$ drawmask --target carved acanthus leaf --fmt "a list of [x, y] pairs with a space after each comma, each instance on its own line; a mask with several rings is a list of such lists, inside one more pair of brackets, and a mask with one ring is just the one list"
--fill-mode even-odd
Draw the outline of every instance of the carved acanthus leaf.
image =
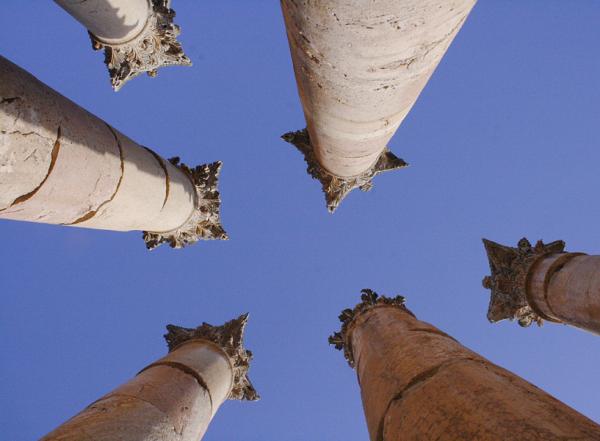
[[184, 54], [181, 44], [177, 41], [177, 37], [180, 33], [179, 27], [172, 22], [176, 12], [169, 7], [170, 0], [152, 0], [152, 12], [145, 27], [140, 34], [130, 41], [120, 44], [109, 44], [102, 41], [90, 33], [93, 50], [105, 49], [105, 60], [114, 90], [118, 91], [126, 82], [144, 72], [153, 77], [157, 75], [157, 69], [164, 66], [173, 65], [192, 65], [191, 60]]
[[353, 189], [358, 188], [364, 191], [369, 191], [372, 187], [372, 179], [378, 174], [387, 171], [402, 168], [408, 166], [406, 162], [396, 156], [386, 148], [385, 148], [374, 165], [368, 170], [358, 176], [350, 177], [341, 177], [331, 174], [320, 165], [316, 157], [310, 142], [308, 131], [306, 129], [287, 133], [282, 136], [282, 139], [294, 145], [302, 153], [307, 164], [307, 172], [314, 178], [321, 182], [323, 191], [325, 195], [328, 210], [332, 213], [335, 211], [341, 202]]
[[555, 241], [545, 245], [540, 239], [534, 247], [525, 237], [518, 242], [517, 248], [505, 246], [483, 238], [484, 245], [488, 256], [491, 274], [483, 279], [483, 286], [492, 291], [487, 316], [488, 320], [493, 323], [505, 319], [518, 320], [519, 325], [526, 327], [535, 322], [540, 326], [543, 322], [542, 318], [536, 314], [527, 301], [526, 290], [527, 275], [534, 262], [540, 257], [551, 254], [564, 252], [565, 245], [564, 241]]
[[215, 326], [205, 323], [196, 328], [185, 328], [173, 325], [167, 325], [168, 333], [164, 336], [170, 351], [172, 351], [182, 344], [191, 340], [207, 340], [219, 346], [230, 358], [233, 368], [234, 383], [228, 399], [237, 400], [248, 400], [253, 401], [258, 400], [259, 396], [248, 378], [248, 372], [252, 358], [252, 352], [244, 348], [243, 343], [244, 330], [248, 320], [248, 314], [244, 314], [235, 319], [231, 320], [220, 326]]
[[200, 165], [192, 169], [180, 162], [179, 157], [168, 159], [174, 165], [184, 172], [192, 181], [196, 190], [195, 201], [195, 209], [192, 215], [185, 224], [175, 230], [167, 232], [143, 232], [143, 238], [148, 249], [153, 249], [165, 242], [174, 248], [180, 248], [194, 243], [201, 239], [208, 240], [214, 239], [227, 240], [228, 237], [220, 222], [220, 195], [218, 189], [218, 176], [223, 163], [219, 161], [209, 164]]
[[400, 295], [393, 297], [380, 296], [371, 289], [363, 289], [361, 292], [361, 302], [352, 309], [346, 309], [339, 315], [339, 319], [342, 324], [340, 331], [333, 334], [328, 338], [329, 344], [334, 345], [336, 349], [343, 350], [346, 359], [350, 367], [354, 367], [354, 360], [351, 343], [348, 338], [348, 331], [351, 324], [356, 317], [372, 308], [384, 305], [394, 306], [399, 308], [413, 316], [415, 315], [405, 307], [405, 298]]

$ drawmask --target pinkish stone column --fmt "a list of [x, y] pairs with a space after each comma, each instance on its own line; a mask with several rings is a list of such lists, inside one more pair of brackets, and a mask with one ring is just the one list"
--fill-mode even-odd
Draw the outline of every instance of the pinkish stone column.
[[350, 367], [355, 367], [371, 441], [505, 441], [510, 440], [531, 441], [600, 440], [600, 426], [531, 384], [464, 347], [453, 338], [431, 325], [417, 319], [404, 305], [404, 298], [400, 296], [393, 298], [381, 297], [370, 290], [363, 290], [362, 301], [353, 309], [345, 309], [340, 316], [343, 328], [330, 337], [330, 343], [343, 350]]
[[169, 346], [169, 354], [146, 367], [137, 376], [93, 403], [81, 412], [44, 437], [42, 441], [197, 441], [202, 438], [219, 407], [226, 399], [247, 400], [257, 400], [258, 396], [247, 376], [252, 353], [243, 348], [243, 334], [247, 319], [247, 314], [218, 327], [205, 324], [193, 330], [170, 325], [165, 336]]

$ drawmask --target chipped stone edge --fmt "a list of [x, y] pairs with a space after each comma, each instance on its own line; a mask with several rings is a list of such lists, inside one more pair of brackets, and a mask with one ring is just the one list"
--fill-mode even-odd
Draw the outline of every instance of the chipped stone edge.
[[521, 327], [528, 327], [534, 322], [541, 326], [544, 320], [529, 302], [527, 298], [527, 281], [529, 271], [539, 258], [552, 254], [565, 252], [565, 242], [560, 240], [545, 244], [540, 239], [534, 247], [526, 238], [522, 238], [518, 243], [516, 248], [507, 246], [485, 239], [483, 241], [488, 258], [491, 275], [485, 277], [482, 282], [483, 287], [491, 290], [490, 301], [487, 314], [488, 320], [492, 323], [507, 319], [512, 321], [516, 319]]
[[117, 91], [128, 81], [145, 72], [152, 77], [157, 76], [157, 69], [164, 66], [173, 65], [191, 66], [191, 61], [184, 53], [181, 44], [177, 41], [177, 37], [180, 33], [180, 28], [172, 22], [176, 12], [169, 7], [170, 0], [151, 0], [152, 11], [144, 28], [134, 39], [122, 44], [110, 44], [102, 41], [91, 33], [89, 33], [92, 43], [92, 49], [97, 50], [105, 49], [105, 63], [108, 69], [113, 89]]
[[303, 155], [308, 166], [307, 171], [313, 178], [321, 182], [327, 205], [328, 210], [331, 214], [335, 211], [343, 199], [354, 189], [359, 188], [364, 191], [369, 191], [373, 186], [372, 179], [380, 173], [401, 168], [407, 167], [408, 163], [394, 155], [388, 148], [385, 148], [373, 166], [360, 175], [352, 177], [340, 177], [332, 174], [326, 170], [319, 164], [312, 147], [307, 129], [283, 134], [282, 139], [289, 143], [293, 144]]
[[187, 221], [177, 229], [166, 232], [152, 232], [144, 231], [143, 236], [147, 249], [151, 250], [164, 243], [168, 243], [173, 248], [180, 248], [195, 243], [201, 239], [208, 240], [218, 239], [227, 241], [227, 235], [221, 224], [220, 215], [220, 194], [218, 190], [218, 179], [222, 164], [221, 160], [211, 163], [198, 166], [192, 169], [181, 163], [179, 158], [175, 157], [168, 160], [190, 178], [195, 188], [196, 192], [194, 204], [195, 208], [193, 213]]
[[181, 345], [192, 340], [206, 340], [216, 344], [228, 355], [233, 367], [233, 386], [228, 398], [232, 400], [242, 400], [255, 401], [260, 399], [248, 376], [248, 372], [253, 355], [251, 351], [245, 349], [243, 345], [243, 337], [249, 314], [246, 313], [220, 326], [215, 326], [205, 323], [196, 328], [186, 328], [173, 325], [167, 325], [168, 332], [164, 336], [169, 348], [169, 353]]
[[353, 355], [351, 342], [348, 340], [350, 327], [355, 318], [364, 313], [376, 307], [383, 306], [393, 306], [398, 308], [414, 317], [414, 314], [405, 307], [405, 297], [400, 295], [393, 297], [380, 296], [374, 291], [370, 289], [361, 289], [361, 302], [352, 309], [348, 308], [343, 310], [339, 317], [340, 322], [342, 323], [341, 330], [332, 334], [328, 339], [329, 344], [334, 346], [338, 350], [343, 350], [344, 356], [350, 367], [354, 368], [355, 364]]

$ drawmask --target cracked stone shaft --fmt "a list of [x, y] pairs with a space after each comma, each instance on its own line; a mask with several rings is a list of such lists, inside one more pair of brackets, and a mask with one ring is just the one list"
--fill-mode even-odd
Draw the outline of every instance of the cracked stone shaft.
[[196, 191], [190, 178], [179, 169], [150, 150], [141, 146], [39, 81], [33, 76], [0, 56], [0, 218], [120, 231], [141, 230], [156, 232], [172, 231], [185, 224], [195, 210]]
[[183, 344], [144, 369], [135, 377], [93, 403], [81, 412], [44, 437], [42, 441], [198, 441], [204, 434], [221, 404], [226, 400], [233, 386], [233, 373], [232, 364], [224, 350], [214, 343], [206, 340], [192, 340]]
[[314, 153], [322, 167], [337, 177], [348, 177], [360, 175], [372, 167], [413, 105], [465, 20], [476, 0], [329, 0], [318, 1], [296, 0], [281, 0], [297, 84]]
[[424, 441], [429, 440], [448, 441], [467, 440], [490, 441], [518, 440], [525, 441], [577, 439], [600, 439], [600, 426], [519, 377], [476, 354], [428, 323], [422, 322], [397, 306], [384, 305], [371, 308], [355, 317], [346, 332], [345, 345], [351, 344], [371, 441]]

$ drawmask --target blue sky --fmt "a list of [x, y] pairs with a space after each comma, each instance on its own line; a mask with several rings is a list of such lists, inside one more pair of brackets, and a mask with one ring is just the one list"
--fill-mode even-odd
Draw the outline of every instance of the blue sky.
[[225, 402], [214, 420], [204, 440], [360, 441], [368, 439], [355, 374], [327, 343], [327, 336], [338, 328], [337, 313], [357, 303], [360, 289], [368, 286], [383, 294], [404, 294], [417, 317], [432, 323], [496, 363], [515, 372], [591, 418], [600, 421], [600, 397], [595, 386], [600, 362], [599, 337], [560, 324], [522, 330], [515, 323], [489, 324], [485, 317], [489, 293], [480, 286], [488, 268], [481, 237], [513, 245], [521, 237], [565, 240], [569, 250], [600, 254], [600, 187], [598, 133], [600, 118], [599, 2], [591, 0], [481, 0], [389, 147], [412, 166], [377, 177], [372, 192], [351, 194], [333, 216], [326, 211], [319, 184], [306, 174], [302, 156], [278, 136], [304, 126], [279, 5], [267, 0], [206, 2], [174, 1], [182, 44], [195, 66], [162, 68], [157, 78], [138, 77], [116, 94], [110, 88], [102, 55], [91, 51], [86, 31], [53, 2], [4, 0], [0, 17], [0, 53], [129, 136], [166, 157], [178, 155], [189, 164], [224, 160], [221, 183], [223, 222], [231, 238], [228, 242], [204, 242], [183, 250], [163, 248], [147, 253], [138, 232], [120, 233], [2, 221], [0, 320], [1, 352], [0, 426], [6, 441], [35, 440], [167, 352], [162, 336], [167, 322], [192, 327], [206, 321], [216, 325], [247, 311], [251, 314], [246, 341], [256, 355], [250, 375], [263, 400], [256, 403]]

